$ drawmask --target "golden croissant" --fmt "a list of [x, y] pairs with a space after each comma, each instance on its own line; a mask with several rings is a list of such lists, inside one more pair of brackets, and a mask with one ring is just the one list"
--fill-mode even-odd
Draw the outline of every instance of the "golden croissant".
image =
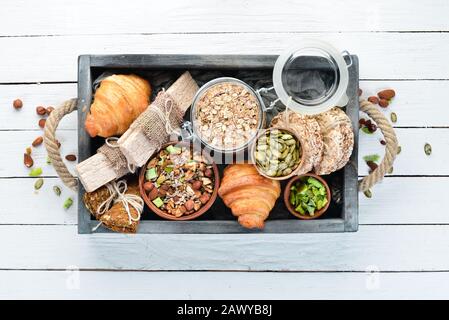
[[268, 217], [281, 193], [281, 189], [279, 181], [266, 178], [260, 175], [254, 165], [248, 164], [234, 164], [226, 167], [224, 171], [224, 175], [218, 193], [226, 205], [231, 209], [234, 216], [238, 217], [238, 221], [243, 227], [250, 228], [255, 228], [262, 229], [264, 226], [264, 222]]
[[124, 133], [135, 119], [148, 107], [151, 93], [151, 85], [144, 79], [135, 75], [112, 75], [102, 80], [99, 87], [96, 91], [94, 97], [94, 101], [86, 118], [85, 125], [85, 129], [91, 137], [100, 136], [106, 138], [111, 136], [120, 135]]

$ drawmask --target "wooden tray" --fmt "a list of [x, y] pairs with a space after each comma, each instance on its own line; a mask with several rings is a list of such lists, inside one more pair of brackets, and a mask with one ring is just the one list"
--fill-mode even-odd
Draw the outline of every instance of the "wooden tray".
[[[342, 169], [328, 176], [322, 176], [331, 186], [334, 196], [327, 212], [319, 219], [306, 221], [297, 219], [287, 211], [281, 195], [268, 219], [264, 230], [247, 230], [239, 225], [229, 209], [225, 207], [219, 197], [210, 210], [198, 219], [191, 221], [163, 221], [146, 207], [137, 233], [153, 233], [157, 234], [170, 233], [291, 233], [320, 232], [341, 232], [358, 231], [358, 191], [357, 187], [358, 173], [357, 155], [358, 151], [358, 121], [359, 117], [358, 88], [358, 56], [352, 56], [353, 63], [349, 70], [350, 81], [347, 92], [350, 101], [345, 109], [353, 124], [355, 141], [354, 150], [348, 164]], [[184, 71], [189, 70], [200, 86], [206, 81], [219, 76], [231, 76], [242, 79], [254, 87], [270, 85], [272, 72], [277, 56], [273, 55], [83, 55], [79, 57], [78, 90], [78, 133], [79, 161], [83, 161], [95, 153], [97, 148], [103, 143], [103, 139], [91, 139], [84, 129], [86, 107], [90, 106], [93, 95], [93, 86], [95, 79], [105, 72], [126, 73], [133, 72], [146, 78], [152, 82], [153, 75], [167, 75], [167, 84], [174, 80]], [[91, 233], [92, 228], [99, 223], [91, 217], [83, 203], [82, 198], [85, 191], [80, 184], [78, 208], [78, 233], [83, 234]], [[160, 88], [158, 84], [152, 83], [154, 96]], [[95, 233], [109, 232], [106, 228], [100, 227]]]

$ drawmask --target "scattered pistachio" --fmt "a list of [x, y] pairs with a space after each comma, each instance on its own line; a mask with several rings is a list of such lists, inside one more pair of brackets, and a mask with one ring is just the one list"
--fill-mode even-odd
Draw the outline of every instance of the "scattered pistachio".
[[34, 185], [35, 190], [39, 190], [43, 185], [44, 181], [42, 178], [38, 178], [40, 179], [37, 179]]
[[33, 177], [37, 177], [41, 175], [42, 173], [42, 168], [38, 167], [39, 168], [35, 168], [30, 171], [29, 176]]
[[426, 155], [429, 156], [430, 156], [432, 152], [432, 148], [430, 144], [428, 143], [427, 142], [424, 146], [424, 150]]
[[364, 191], [364, 195], [368, 198], [372, 198], [372, 194], [371, 190], [367, 189], [369, 190]]
[[66, 199], [63, 205], [64, 209], [66, 209], [66, 210], [70, 208], [71, 207], [73, 203], [73, 199], [70, 197]]
[[56, 195], [59, 196], [61, 195], [61, 190], [59, 186], [55, 185], [54, 187], [53, 185], [53, 190]]
[[26, 150], [26, 154], [31, 155], [32, 151], [32, 148], [31, 147], [27, 147]]
[[392, 123], [396, 123], [397, 121], [397, 116], [395, 112], [393, 112], [390, 114], [390, 118]]
[[363, 160], [366, 162], [370, 161], [374, 162], [378, 162], [380, 160], [380, 156], [377, 154], [370, 154], [372, 155], [367, 155], [363, 157]]

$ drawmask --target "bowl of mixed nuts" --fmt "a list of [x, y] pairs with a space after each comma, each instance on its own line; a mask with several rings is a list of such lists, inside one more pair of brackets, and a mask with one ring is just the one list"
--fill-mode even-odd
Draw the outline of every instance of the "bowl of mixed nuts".
[[143, 198], [148, 207], [155, 213], [164, 219], [175, 220], [192, 220], [204, 214], [211, 206], [217, 197], [219, 184], [219, 173], [216, 165], [208, 154], [194, 149], [192, 144], [185, 143], [173, 142], [165, 145], [155, 154], [141, 170], [139, 178], [140, 191]]
[[263, 128], [265, 124], [264, 104], [260, 94], [244, 82], [235, 78], [227, 77], [223, 77], [212, 80], [201, 87], [197, 93], [192, 104], [191, 113], [194, 135], [199, 138], [207, 148], [223, 153], [236, 153], [246, 149], [251, 142], [255, 139], [259, 129]]
[[284, 180], [289, 178], [296, 173], [303, 161], [303, 151], [301, 145], [300, 138], [290, 130], [283, 128], [276, 127], [263, 130], [258, 136], [252, 146], [251, 151], [252, 160], [260, 174], [268, 178], [278, 180]]

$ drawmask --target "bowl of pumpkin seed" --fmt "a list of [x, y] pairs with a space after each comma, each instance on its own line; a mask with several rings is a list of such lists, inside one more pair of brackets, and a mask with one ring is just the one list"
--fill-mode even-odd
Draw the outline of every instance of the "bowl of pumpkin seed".
[[278, 180], [286, 180], [295, 174], [301, 163], [303, 158], [302, 149], [300, 139], [297, 135], [290, 130], [283, 128], [276, 127], [263, 130], [257, 137], [254, 142], [251, 149], [252, 160], [260, 174], [268, 178]]

